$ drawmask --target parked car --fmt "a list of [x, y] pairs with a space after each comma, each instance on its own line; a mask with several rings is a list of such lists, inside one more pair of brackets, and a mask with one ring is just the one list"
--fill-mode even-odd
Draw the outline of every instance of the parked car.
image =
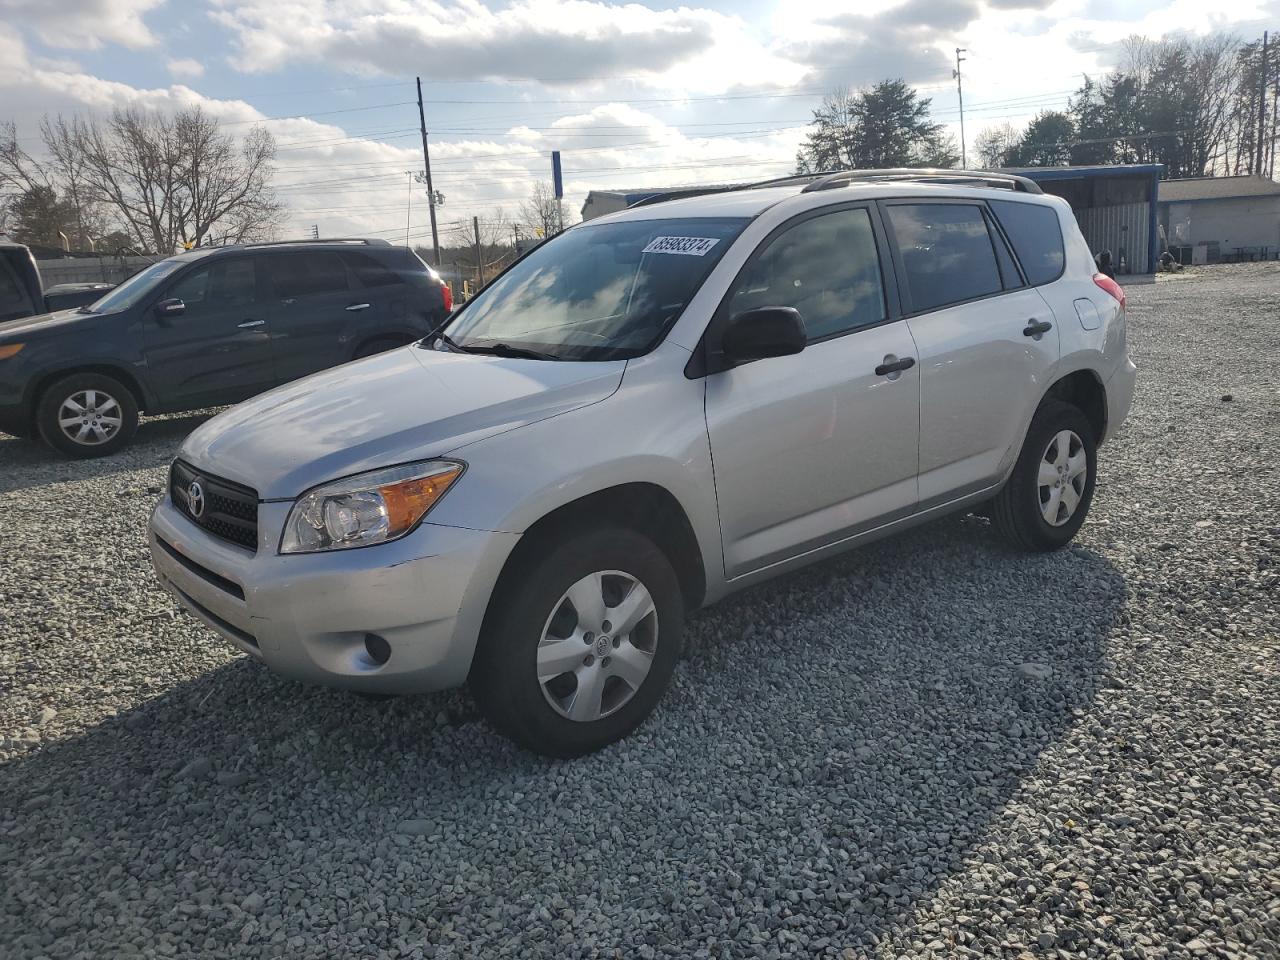
[[571, 757], [625, 736], [654, 709], [677, 664], [685, 614], [736, 590], [930, 519], [988, 503], [995, 523], [1016, 545], [1035, 552], [1063, 547], [1080, 529], [1094, 497], [1097, 447], [1121, 426], [1134, 393], [1135, 369], [1127, 354], [1124, 292], [1097, 270], [1068, 205], [1009, 175], [857, 173], [810, 178], [638, 207], [570, 229], [518, 261], [452, 318], [439, 336], [272, 391], [203, 423], [183, 444], [149, 528], [157, 575], [185, 608], [240, 649], [287, 676], [377, 694], [415, 693], [469, 683], [492, 726], [534, 751]]
[[0, 324], [0, 430], [21, 436], [37, 436], [71, 457], [103, 456], [126, 445], [137, 428], [139, 413], [166, 413], [234, 403], [311, 373], [405, 344], [439, 328], [452, 309], [450, 289], [410, 250], [374, 240], [329, 240], [205, 248], [158, 261], [87, 306]]
[[28, 247], [23, 244], [0, 242], [0, 323], [52, 311], [77, 307], [97, 300], [115, 285], [108, 283], [87, 282], [58, 284], [45, 289], [35, 262]]

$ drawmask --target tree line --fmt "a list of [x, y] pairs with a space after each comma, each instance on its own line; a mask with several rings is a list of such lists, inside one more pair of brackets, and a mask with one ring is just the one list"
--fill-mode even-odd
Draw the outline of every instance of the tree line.
[[0, 123], [0, 230], [26, 243], [110, 253], [132, 252], [169, 255], [185, 247], [272, 239], [285, 211], [271, 188], [276, 145], [270, 133], [258, 127], [239, 138], [222, 131], [216, 119], [194, 106], [169, 115], [131, 107], [114, 110], [108, 118], [47, 116], [41, 121], [39, 157], [23, 147], [14, 122]]
[[[977, 165], [983, 168], [1138, 163], [1163, 163], [1167, 178], [1258, 173], [1274, 177], [1280, 71], [1280, 51], [1273, 42], [1264, 60], [1262, 39], [1244, 43], [1230, 34], [1217, 33], [1200, 38], [1179, 37], [1157, 40], [1134, 36], [1123, 43], [1121, 65], [1099, 78], [1086, 76], [1063, 110], [1043, 110], [1022, 130], [1006, 123], [985, 128], [975, 140]], [[887, 80], [861, 91], [836, 90], [815, 110], [809, 131], [797, 157], [796, 172], [916, 166], [955, 167], [961, 154], [951, 136], [928, 116], [931, 103], [901, 80]]]

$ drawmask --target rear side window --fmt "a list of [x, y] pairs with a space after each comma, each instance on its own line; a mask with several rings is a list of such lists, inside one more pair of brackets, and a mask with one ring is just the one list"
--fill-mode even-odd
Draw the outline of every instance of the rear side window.
[[740, 276], [729, 305], [732, 315], [761, 306], [787, 306], [796, 308], [803, 319], [810, 342], [881, 322], [887, 316], [876, 242], [867, 209], [857, 208], [830, 213], [804, 220], [777, 236]]
[[992, 241], [981, 207], [967, 204], [894, 204], [886, 207], [902, 260], [912, 312], [922, 312], [1000, 292], [1003, 286]]
[[1039, 285], [1054, 281], [1062, 274], [1065, 263], [1064, 242], [1057, 214], [1053, 208], [1037, 204], [994, 199], [989, 204], [1011, 242], [1030, 284]]
[[401, 279], [396, 272], [383, 265], [367, 254], [355, 252], [344, 252], [341, 256], [363, 287], [371, 287], [388, 286], [400, 283]]
[[342, 261], [336, 253], [317, 252], [315, 253], [278, 255], [266, 257], [274, 295], [279, 298], [290, 298], [346, 291], [349, 287], [346, 269]]
[[29, 308], [29, 302], [24, 288], [11, 268], [4, 260], [0, 258], [0, 314], [20, 313]]

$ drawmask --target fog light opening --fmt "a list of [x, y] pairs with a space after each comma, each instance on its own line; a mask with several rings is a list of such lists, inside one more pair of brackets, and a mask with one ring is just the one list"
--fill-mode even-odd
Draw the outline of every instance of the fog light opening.
[[371, 661], [379, 666], [384, 665], [389, 659], [391, 655], [391, 647], [387, 640], [377, 634], [365, 633], [364, 644], [366, 652]]

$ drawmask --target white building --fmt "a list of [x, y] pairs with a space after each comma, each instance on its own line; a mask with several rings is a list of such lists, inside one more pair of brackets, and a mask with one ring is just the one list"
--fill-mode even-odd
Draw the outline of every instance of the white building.
[[1158, 194], [1159, 222], [1165, 244], [1182, 263], [1232, 262], [1242, 260], [1276, 259], [1280, 254], [1280, 184], [1264, 176], [1247, 176], [1196, 178], [1161, 181]]

